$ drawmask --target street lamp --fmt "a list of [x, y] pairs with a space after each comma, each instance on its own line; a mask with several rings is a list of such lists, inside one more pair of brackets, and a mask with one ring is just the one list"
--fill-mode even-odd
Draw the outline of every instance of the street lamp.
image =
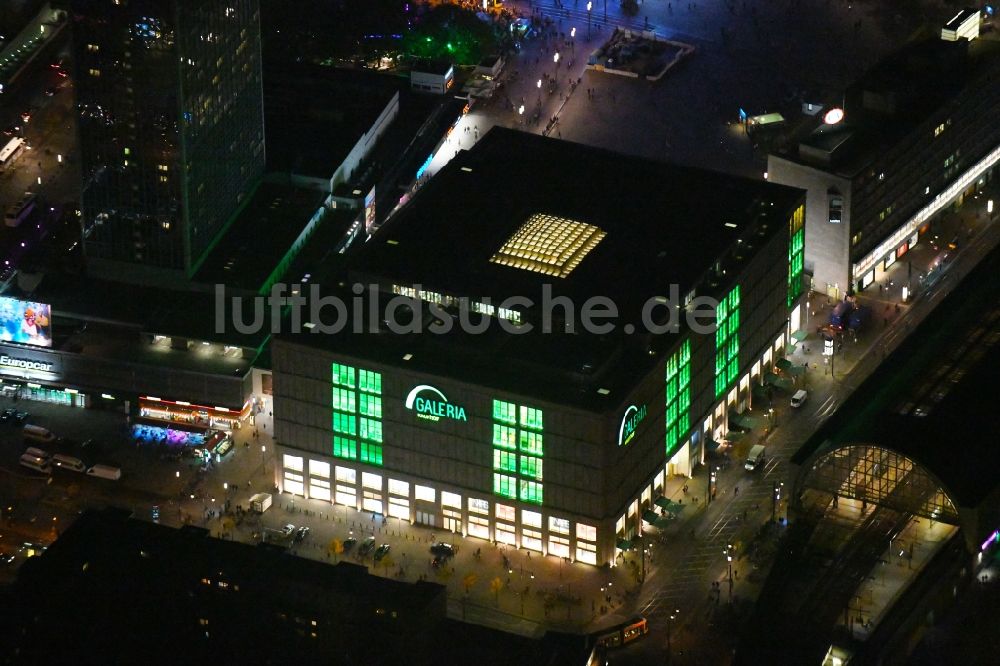
[[773, 484], [772, 507], [772, 523], [776, 521], [776, 512], [777, 506], [781, 499], [781, 490], [783, 483], [776, 482]]

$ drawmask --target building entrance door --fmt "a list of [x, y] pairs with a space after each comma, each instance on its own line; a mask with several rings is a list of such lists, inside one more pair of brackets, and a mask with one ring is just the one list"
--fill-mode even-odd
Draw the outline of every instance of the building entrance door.
[[417, 523], [433, 527], [436, 526], [436, 515], [432, 513], [417, 510], [415, 520]]
[[443, 525], [444, 529], [454, 533], [460, 533], [462, 529], [462, 520], [450, 517], [444, 517], [443, 521]]

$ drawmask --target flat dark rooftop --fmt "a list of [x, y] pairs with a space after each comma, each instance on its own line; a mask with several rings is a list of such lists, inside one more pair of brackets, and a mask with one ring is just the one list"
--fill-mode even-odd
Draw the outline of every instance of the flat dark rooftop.
[[830, 449], [850, 443], [867, 443], [887, 447], [917, 461], [940, 479], [948, 493], [959, 506], [975, 507], [994, 490], [998, 482], [995, 471], [1000, 463], [1000, 425], [984, 408], [995, 393], [996, 374], [1000, 361], [1000, 248], [994, 250], [937, 308], [794, 456], [793, 461], [800, 465], [818, 448]]
[[372, 126], [400, 88], [409, 86], [407, 80], [366, 70], [357, 70], [307, 64], [283, 63], [278, 67], [264, 69], [264, 91], [267, 165], [269, 171], [292, 173], [312, 177], [329, 179], [346, 158], [353, 147]]
[[449, 70], [453, 68], [453, 64], [446, 60], [422, 59], [417, 59], [412, 66], [412, 71], [439, 75], [444, 76]]
[[[516, 663], [541, 666], [586, 664], [586, 637], [551, 633], [537, 640], [447, 619], [445, 586], [425, 581], [410, 583], [371, 573], [365, 566], [344, 562], [335, 565], [289, 554], [284, 548], [212, 538], [206, 529], [193, 527], [175, 529], [132, 518], [127, 510], [107, 509], [82, 513], [42, 555], [24, 562], [13, 585], [0, 590], [0, 604], [20, 609], [0, 629], [3, 645], [27, 663], [67, 663], [79, 661], [80, 645], [86, 645], [88, 663], [176, 663], [178, 645], [188, 663], [287, 663], [351, 665], [389, 666], [405, 663], [420, 666], [473, 663], [486, 666]], [[51, 626], [63, 627], [52, 637]]]
[[[841, 143], [845, 134], [853, 135], [838, 150], [829, 169], [846, 177], [852, 177], [862, 170], [874, 159], [918, 127], [935, 112], [953, 100], [970, 85], [990, 85], [979, 81], [986, 71], [1000, 69], [1000, 37], [989, 33], [971, 43], [964, 40], [949, 42], [941, 40], [938, 29], [894, 52], [875, 65], [845, 91], [844, 100], [845, 120], [834, 132], [822, 124], [823, 114], [818, 114], [814, 123], [804, 125], [798, 142], [828, 150]], [[889, 110], [874, 110], [863, 101], [866, 94], [871, 98], [880, 97], [895, 108]], [[813, 161], [797, 153], [797, 143], [778, 155], [808, 163]], [[838, 134], [838, 140], [831, 144], [831, 134]]]
[[[494, 127], [471, 152], [462, 152], [428, 182], [381, 230], [348, 259], [351, 282], [420, 285], [425, 290], [499, 304], [506, 296], [527, 296], [540, 305], [543, 285], [551, 284], [553, 295], [570, 297], [578, 312], [587, 299], [603, 294], [619, 307], [615, 331], [607, 334], [586, 333], [577, 321], [576, 332], [542, 333], [536, 310], [527, 310], [524, 319], [535, 324], [533, 332], [515, 335], [502, 330], [495, 319], [483, 334], [465, 333], [456, 324], [446, 335], [427, 333], [430, 316], [425, 314], [423, 333], [343, 331], [333, 335], [287, 334], [283, 338], [307, 346], [322, 346], [343, 354], [475, 384], [485, 383], [512, 393], [593, 410], [614, 410], [657, 360], [656, 353], [672, 345], [672, 337], [624, 334], [624, 323], [638, 322], [642, 304], [678, 283], [680, 299], [736, 241], [767, 224], [765, 235], [786, 233], [786, 219], [803, 194], [791, 188], [619, 155], [608, 151]], [[599, 227], [606, 234], [565, 279], [491, 262], [491, 258], [530, 217], [540, 212]], [[383, 292], [380, 312], [390, 296]]]
[[[651, 296], [667, 294], [670, 284], [678, 284], [682, 294], [698, 283], [707, 270], [755, 223], [768, 223], [768, 233], [785, 232], [785, 221], [800, 192], [782, 186], [612, 153], [605, 150], [494, 126], [471, 151], [463, 151], [432, 178], [356, 256], [352, 264], [355, 274], [458, 296], [504, 298], [514, 295], [539, 296], [543, 284], [550, 284], [554, 295], [566, 295], [580, 303], [596, 294], [612, 297], [622, 313], [634, 313]], [[556, 277], [489, 261], [518, 229], [538, 213], [595, 226], [606, 234], [567, 277]]]
[[273, 272], [316, 212], [322, 207], [325, 197], [322, 191], [297, 187], [290, 183], [264, 181], [258, 187], [245, 207], [240, 211], [228, 230], [201, 265], [195, 277], [195, 281], [207, 284], [225, 284], [230, 287], [256, 292]]
[[[230, 325], [224, 333], [216, 333], [215, 316], [215, 295], [210, 291], [180, 291], [114, 282], [68, 274], [48, 273], [29, 297], [34, 301], [52, 304], [53, 317], [74, 319], [112, 324], [124, 331], [128, 329], [169, 336], [179, 336], [197, 340], [259, 350], [270, 334], [266, 329], [256, 333], [239, 333]], [[67, 332], [56, 329], [54, 333], [57, 339]]]

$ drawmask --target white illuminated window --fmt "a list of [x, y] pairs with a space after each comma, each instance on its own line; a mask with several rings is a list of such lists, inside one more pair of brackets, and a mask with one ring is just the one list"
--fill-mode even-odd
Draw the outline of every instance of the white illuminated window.
[[389, 491], [391, 494], [407, 496], [409, 495], [409, 483], [404, 481], [389, 479]]
[[442, 506], [454, 507], [460, 509], [462, 505], [462, 500], [461, 495], [444, 491], [442, 491]]
[[418, 500], [430, 502], [435, 502], [436, 498], [436, 492], [434, 488], [420, 485], [415, 485], [415, 498]]
[[338, 466], [336, 466], [335, 472], [337, 481], [354, 484], [356, 481], [356, 470], [349, 468]]
[[506, 505], [496, 504], [495, 510], [496, 518], [500, 520], [510, 521], [511, 522], [515, 521], [516, 513], [514, 507]]
[[300, 472], [303, 471], [303, 457], [299, 456], [294, 456], [287, 454], [283, 454], [283, 468], [293, 470]]
[[570, 521], [566, 519], [554, 517], [549, 517], [549, 532], [559, 534], [570, 534]]
[[595, 565], [597, 564], [596, 549], [594, 545], [578, 542], [577, 547], [577, 560], [588, 564]]
[[595, 542], [597, 538], [596, 533], [596, 527], [578, 523], [576, 529], [577, 539], [588, 541]]
[[488, 500], [471, 498], [468, 501], [468, 508], [470, 513], [489, 514], [489, 505]]
[[309, 469], [310, 475], [326, 479], [330, 479], [330, 463], [321, 461], [310, 460], [309, 465]]
[[381, 475], [364, 472], [362, 475], [362, 485], [366, 488], [381, 490], [382, 486], [382, 479]]
[[540, 528], [542, 523], [542, 517], [540, 513], [532, 511], [522, 510], [522, 524], [528, 526], [536, 527]]

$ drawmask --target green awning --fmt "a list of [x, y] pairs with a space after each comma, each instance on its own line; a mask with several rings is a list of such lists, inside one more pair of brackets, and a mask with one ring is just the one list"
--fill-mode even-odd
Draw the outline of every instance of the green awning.
[[800, 330], [792, 333], [791, 337], [796, 340], [800, 342], [804, 340], [808, 337], [808, 332], [804, 330]]
[[769, 372], [765, 374], [763, 380], [765, 385], [770, 385], [775, 386], [780, 382], [780, 378], [776, 373]]
[[663, 496], [661, 496], [654, 500], [654, 504], [659, 507], [664, 509], [668, 509], [672, 504], [671, 500]]
[[682, 504], [675, 503], [666, 509], [670, 513], [676, 515], [680, 513], [684, 510], [684, 505]]
[[788, 371], [792, 367], [792, 363], [786, 358], [782, 358], [777, 360], [775, 364], [780, 370], [784, 371]]
[[655, 523], [659, 517], [654, 511], [648, 509], [643, 512], [642, 516], [643, 520], [650, 524], [655, 524]]
[[632, 541], [622, 538], [618, 538], [616, 545], [618, 549], [623, 550], [627, 550], [631, 549], [632, 545]]

